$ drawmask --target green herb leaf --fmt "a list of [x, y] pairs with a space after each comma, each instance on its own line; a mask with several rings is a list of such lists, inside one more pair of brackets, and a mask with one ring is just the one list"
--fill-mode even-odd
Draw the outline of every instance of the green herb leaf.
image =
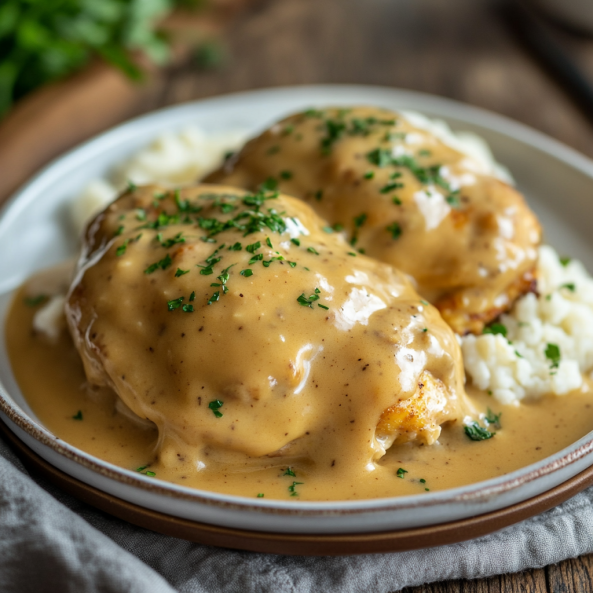
[[402, 479], [405, 478], [405, 474], [409, 473], [407, 472], [409, 471], [402, 468], [399, 468], [396, 473], [396, 475], [397, 477]]
[[217, 399], [210, 402], [208, 405], [209, 408], [218, 419], [224, 415], [219, 411], [220, 409], [224, 404], [222, 401]]
[[168, 253], [164, 258], [157, 262], [147, 267], [144, 271], [145, 274], [150, 274], [154, 272], [159, 268], [163, 270], [167, 269], [172, 263], [172, 259]]
[[505, 338], [507, 335], [507, 329], [505, 325], [500, 323], [495, 322], [483, 328], [482, 334], [486, 334], [501, 335]]
[[167, 305], [168, 311], [173, 311], [181, 306], [182, 303], [184, 299], [183, 295], [182, 297], [168, 301], [167, 300]]
[[34, 307], [38, 306], [43, 303], [49, 298], [48, 296], [43, 294], [40, 294], [33, 297], [25, 297], [23, 300], [24, 304], [28, 306], [29, 307]]
[[487, 413], [485, 417], [485, 421], [489, 424], [487, 425], [492, 425], [496, 426], [496, 428], [500, 429], [501, 427], [500, 423], [500, 419], [502, 415], [502, 412], [498, 414], [493, 413], [490, 408], [487, 408]]
[[480, 441], [490, 439], [497, 433], [491, 432], [488, 429], [481, 427], [477, 422], [473, 421], [468, 425], [464, 426], [464, 432], [471, 440], [476, 441]]
[[179, 277], [188, 273], [189, 273], [190, 270], [183, 270], [179, 268], [178, 267], [175, 273], [175, 277]]
[[289, 467], [288, 467], [283, 475], [287, 476], [296, 477], [296, 475], [294, 471]]
[[386, 227], [386, 230], [391, 233], [392, 239], [397, 239], [401, 236], [402, 232], [401, 225], [397, 222], [393, 222], [392, 224]]
[[79, 421], [83, 420], [83, 415], [81, 410], [79, 410], [72, 418], [75, 420], [79, 420]]
[[304, 484], [305, 483], [293, 481], [292, 485], [288, 487], [288, 490], [290, 494], [290, 496], [298, 496], [298, 493], [295, 488], [296, 488], [296, 486]]
[[545, 356], [551, 363], [551, 368], [556, 368], [560, 365], [561, 356], [560, 349], [558, 345], [552, 343], [548, 343], [544, 352]]
[[249, 277], [253, 275], [253, 270], [249, 268], [241, 271], [240, 270], [240, 275], [244, 276], [245, 277]]

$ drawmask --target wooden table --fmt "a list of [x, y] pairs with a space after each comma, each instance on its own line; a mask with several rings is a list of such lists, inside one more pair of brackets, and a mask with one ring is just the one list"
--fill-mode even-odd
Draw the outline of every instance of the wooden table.
[[[133, 111], [138, 114], [158, 107], [239, 90], [282, 85], [321, 83], [365, 83], [412, 89], [449, 97], [498, 112], [537, 128], [593, 157], [593, 130], [589, 120], [573, 103], [566, 93], [517, 45], [500, 18], [495, 0], [284, 0], [264, 0], [241, 16], [224, 35], [229, 59], [220, 69], [208, 70], [197, 67], [195, 61], [187, 60], [166, 72], [163, 78], [139, 99]], [[476, 581], [454, 581], [407, 589], [407, 593], [492, 592], [593, 592], [593, 556], [586, 556], [542, 569]], [[583, 68], [593, 74], [593, 40], [565, 38], [565, 42], [578, 58]]]

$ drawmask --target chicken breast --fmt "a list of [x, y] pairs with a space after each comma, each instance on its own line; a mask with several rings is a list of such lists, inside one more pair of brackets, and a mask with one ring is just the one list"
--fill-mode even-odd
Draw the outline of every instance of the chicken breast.
[[67, 321], [90, 383], [112, 387], [128, 409], [158, 425], [160, 462], [184, 472], [206, 468], [220, 458], [285, 463], [287, 458], [345, 468], [356, 464], [363, 473], [395, 442], [435, 443], [443, 423], [464, 418], [470, 406], [464, 393], [462, 360], [456, 337], [435, 308], [421, 299], [406, 276], [389, 266], [356, 253], [339, 234], [324, 232], [325, 223], [304, 202], [275, 192], [250, 193], [229, 187], [203, 185], [172, 192], [155, 186], [130, 189], [89, 224], [66, 307]]
[[539, 223], [522, 196], [516, 189], [490, 174], [480, 163], [446, 144], [429, 131], [415, 126], [402, 115], [379, 108], [357, 107], [349, 109], [310, 110], [284, 119], [250, 142], [206, 180], [251, 189], [260, 187], [275, 188], [306, 201], [338, 231], [343, 230], [349, 242], [357, 251], [391, 264], [414, 278], [420, 293], [437, 307], [457, 333], [480, 333], [486, 324], [511, 307], [515, 299], [535, 287], [534, 270], [541, 233]]

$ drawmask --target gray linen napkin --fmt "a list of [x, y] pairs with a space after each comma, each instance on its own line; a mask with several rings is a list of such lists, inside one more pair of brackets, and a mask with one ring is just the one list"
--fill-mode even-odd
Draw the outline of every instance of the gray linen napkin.
[[593, 487], [551, 511], [491, 535], [464, 543], [410, 552], [347, 557], [289, 557], [226, 550], [192, 543], [157, 534], [111, 517], [80, 502], [38, 478], [32, 479], [9, 447], [0, 439], [0, 592], [5, 593], [48, 592], [71, 593], [171, 593], [175, 591], [191, 593], [390, 593], [404, 587], [453, 578], [476, 578], [542, 566], [593, 551]]

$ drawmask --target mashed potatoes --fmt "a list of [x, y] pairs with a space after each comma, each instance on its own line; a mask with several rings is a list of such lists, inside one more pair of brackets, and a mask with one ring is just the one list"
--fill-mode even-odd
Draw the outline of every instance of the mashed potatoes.
[[503, 404], [515, 403], [526, 397], [539, 397], [548, 393], [563, 395], [582, 386], [583, 382], [582, 373], [590, 371], [593, 364], [593, 280], [580, 262], [561, 258], [550, 246], [542, 246], [539, 251], [538, 270], [538, 295], [529, 294], [519, 299], [510, 313], [502, 315], [498, 323], [491, 326], [492, 333], [479, 336], [472, 335], [461, 338], [466, 373], [477, 387], [491, 392]]

